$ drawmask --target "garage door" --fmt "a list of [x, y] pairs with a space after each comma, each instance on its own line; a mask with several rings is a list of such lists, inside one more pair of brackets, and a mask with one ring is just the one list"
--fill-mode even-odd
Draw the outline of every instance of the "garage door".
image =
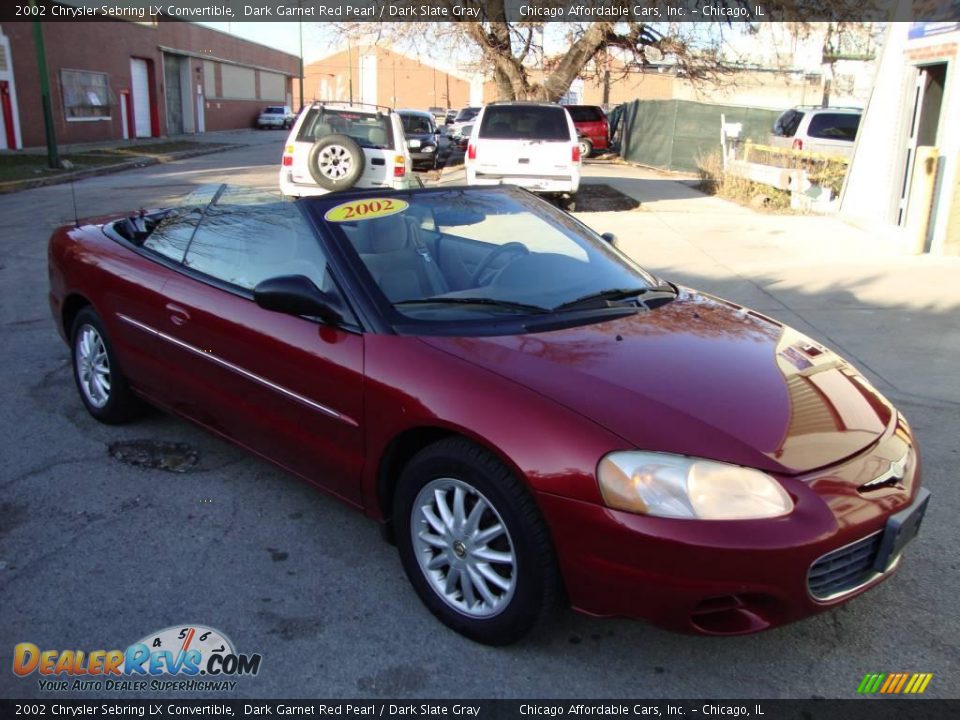
[[151, 117], [149, 75], [147, 61], [139, 58], [131, 58], [131, 92], [133, 100], [133, 109], [135, 137], [151, 137]]

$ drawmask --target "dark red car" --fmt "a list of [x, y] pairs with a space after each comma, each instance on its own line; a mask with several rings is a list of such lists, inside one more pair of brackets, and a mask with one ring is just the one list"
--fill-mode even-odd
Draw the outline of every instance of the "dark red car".
[[583, 105], [565, 105], [566, 110], [570, 113], [579, 136], [581, 145], [580, 149], [581, 157], [587, 158], [594, 152], [609, 149], [609, 125], [606, 115], [599, 106]]
[[920, 487], [920, 463], [908, 423], [855, 368], [818, 343], [759, 313], [654, 277], [579, 222], [522, 190], [507, 187], [340, 193], [294, 202], [220, 187], [177, 208], [55, 231], [49, 247], [52, 316], [71, 348], [79, 395], [92, 417], [109, 424], [133, 419], [144, 401], [179, 414], [299, 475], [383, 523], [396, 540], [405, 570], [423, 601], [445, 624], [487, 644], [514, 642], [559, 597], [588, 614], [640, 617], [677, 630], [722, 635], [756, 632], [834, 607], [891, 575], [918, 529], [930, 494]]

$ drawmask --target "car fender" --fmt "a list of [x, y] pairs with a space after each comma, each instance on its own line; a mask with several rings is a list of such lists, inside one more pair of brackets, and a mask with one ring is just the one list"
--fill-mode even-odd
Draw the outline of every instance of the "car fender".
[[602, 502], [594, 473], [598, 462], [606, 452], [627, 446], [623, 440], [593, 421], [520, 384], [433, 347], [413, 337], [371, 334], [365, 338], [366, 458], [363, 482], [364, 507], [373, 518], [384, 519], [378, 479], [383, 461], [397, 437], [417, 429], [462, 435], [493, 452], [536, 493], [550, 493], [593, 503]]

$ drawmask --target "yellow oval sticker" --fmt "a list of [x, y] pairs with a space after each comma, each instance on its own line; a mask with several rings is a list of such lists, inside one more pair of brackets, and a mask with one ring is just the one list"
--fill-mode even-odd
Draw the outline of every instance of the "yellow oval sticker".
[[336, 206], [325, 212], [324, 219], [329, 222], [347, 222], [365, 220], [383, 217], [401, 212], [407, 209], [410, 205], [405, 201], [393, 198], [368, 198], [370, 199], [354, 200]]

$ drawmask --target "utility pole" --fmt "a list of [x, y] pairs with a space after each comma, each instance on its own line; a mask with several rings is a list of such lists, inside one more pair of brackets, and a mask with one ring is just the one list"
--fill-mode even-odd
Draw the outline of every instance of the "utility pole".
[[[305, 104], [304, 93], [304, 68], [303, 45], [303, 25], [302, 21], [299, 21], [299, 48], [300, 52], [299, 73], [299, 90], [300, 102], [298, 110], [302, 110]], [[300, 4], [302, 9], [302, 0], [301, 0]]]
[[[57, 169], [61, 166], [55, 133], [48, 72], [42, 27], [40, 21], [33, 20], [33, 32], [38, 68], [47, 148], [48, 164], [51, 169]], [[36, 0], [30, 0], [30, 7], [36, 7]]]
[[349, 39], [348, 42], [348, 69], [349, 91], [349, 101], [352, 106], [353, 103], [353, 84], [352, 61], [352, 57], [351, 44]]

